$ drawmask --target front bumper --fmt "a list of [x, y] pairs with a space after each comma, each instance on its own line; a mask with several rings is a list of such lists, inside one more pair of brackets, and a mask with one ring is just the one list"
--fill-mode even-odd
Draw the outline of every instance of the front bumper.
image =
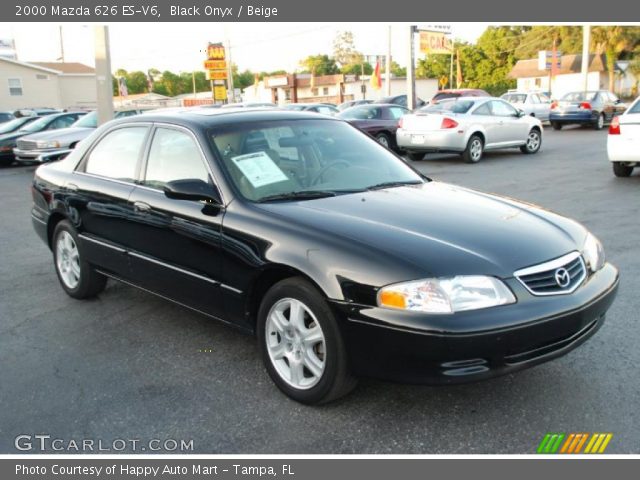
[[599, 113], [595, 111], [584, 111], [582, 112], [552, 112], [549, 117], [549, 121], [552, 122], [562, 124], [591, 124], [596, 123], [598, 119]]
[[466, 146], [466, 138], [465, 133], [456, 129], [450, 129], [426, 131], [415, 131], [402, 129], [398, 129], [396, 133], [396, 141], [399, 147], [405, 150], [412, 151], [439, 152], [461, 152], [465, 150]]
[[451, 384], [482, 380], [527, 368], [566, 354], [591, 337], [602, 325], [607, 311], [616, 296], [619, 279], [617, 269], [607, 263], [604, 268], [592, 275], [573, 294], [543, 297], [532, 296], [515, 278], [506, 281], [518, 299], [516, 304], [448, 315], [423, 315], [407, 312], [333, 302], [332, 306], [340, 322], [347, 346], [353, 371], [359, 375], [410, 383]]
[[44, 163], [61, 158], [70, 152], [70, 150], [65, 148], [42, 150], [23, 150], [18, 148], [14, 148], [13, 153], [17, 162], [22, 163]]

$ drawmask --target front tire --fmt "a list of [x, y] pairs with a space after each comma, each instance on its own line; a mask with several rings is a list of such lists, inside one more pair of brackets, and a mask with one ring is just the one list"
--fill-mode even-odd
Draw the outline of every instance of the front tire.
[[52, 243], [55, 269], [62, 288], [70, 296], [77, 299], [91, 298], [105, 289], [107, 278], [99, 273], [84, 259], [83, 252], [79, 244], [76, 231], [66, 219], [56, 224], [52, 239]]
[[521, 152], [527, 154], [534, 154], [538, 152], [541, 147], [542, 139], [541, 134], [539, 130], [534, 128], [529, 133], [525, 145], [520, 147]]
[[480, 161], [482, 157], [484, 145], [482, 139], [479, 135], [473, 134], [469, 140], [466, 148], [462, 155], [463, 160], [467, 163], [476, 163]]
[[615, 176], [618, 177], [629, 177], [633, 171], [634, 167], [625, 165], [624, 163], [620, 162], [612, 162], [613, 170]]
[[336, 320], [323, 295], [308, 281], [298, 276], [278, 282], [264, 296], [258, 314], [258, 340], [264, 364], [270, 376], [279, 389], [296, 401], [307, 404], [326, 403], [345, 395], [355, 387], [357, 381], [349, 372], [345, 345]]

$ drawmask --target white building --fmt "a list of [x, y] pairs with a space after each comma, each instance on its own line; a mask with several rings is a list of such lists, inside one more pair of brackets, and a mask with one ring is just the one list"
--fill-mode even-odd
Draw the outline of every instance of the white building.
[[56, 108], [91, 108], [97, 105], [95, 70], [91, 67], [78, 63], [46, 62], [24, 62], [0, 56], [0, 110], [13, 110], [23, 108], [49, 107]]
[[[366, 99], [377, 100], [385, 96], [386, 89], [384, 76], [382, 80], [382, 88], [378, 90], [372, 89], [368, 75], [361, 78], [355, 75], [329, 75], [313, 77], [309, 74], [288, 74], [268, 77], [254, 85], [243, 89], [243, 102], [271, 102], [281, 105], [289, 103], [303, 103], [328, 102], [336, 104], [355, 99]], [[437, 92], [438, 86], [436, 79], [417, 79], [416, 84], [416, 96], [427, 101]], [[406, 93], [406, 78], [391, 78], [391, 95], [400, 95]]]
[[[522, 91], [538, 90], [551, 93], [552, 98], [559, 98], [568, 92], [583, 90], [584, 86], [581, 70], [582, 62], [582, 55], [578, 54], [562, 55], [560, 68], [555, 71], [553, 79], [550, 78], [550, 70], [538, 70], [538, 59], [519, 60], [508, 75], [517, 80], [517, 90]], [[587, 90], [609, 89], [609, 73], [607, 69], [605, 55], [590, 55], [587, 79]], [[630, 96], [636, 80], [632, 74], [617, 66], [615, 74], [615, 93], [621, 96]]]

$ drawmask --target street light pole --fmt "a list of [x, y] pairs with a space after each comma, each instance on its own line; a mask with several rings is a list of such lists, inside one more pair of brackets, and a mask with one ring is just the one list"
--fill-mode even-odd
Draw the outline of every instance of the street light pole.
[[385, 94], [387, 97], [391, 96], [391, 75], [390, 71], [391, 63], [391, 37], [392, 29], [391, 25], [388, 25], [387, 38], [388, 42], [387, 43], [387, 50], [385, 62], [385, 77], [386, 81], [385, 90]]
[[590, 25], [583, 25], [583, 41], [582, 58], [581, 71], [583, 83], [583, 89], [585, 93], [588, 89], [588, 75], [589, 63], [590, 29]]
[[409, 58], [407, 68], [407, 108], [411, 110], [415, 110], [415, 66], [414, 59], [415, 55], [414, 38], [414, 33], [416, 30], [416, 26], [411, 25], [413, 26], [409, 26]]
[[113, 118], [113, 89], [111, 69], [109, 39], [108, 26], [94, 26], [95, 44], [95, 56], [97, 107], [97, 119], [99, 125], [105, 123]]

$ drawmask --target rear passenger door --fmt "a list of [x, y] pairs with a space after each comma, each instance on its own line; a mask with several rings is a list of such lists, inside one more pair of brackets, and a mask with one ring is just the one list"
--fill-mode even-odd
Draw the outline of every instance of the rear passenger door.
[[168, 182], [176, 180], [197, 179], [215, 185], [210, 168], [195, 135], [186, 128], [168, 125], [157, 125], [153, 130], [145, 161], [141, 170], [141, 180], [129, 198], [133, 208], [132, 227], [134, 234], [130, 256], [134, 281], [154, 292], [219, 318], [223, 316], [220, 288], [229, 288], [221, 284], [221, 240], [220, 236], [224, 207], [197, 201], [171, 199], [165, 196], [163, 188]]

